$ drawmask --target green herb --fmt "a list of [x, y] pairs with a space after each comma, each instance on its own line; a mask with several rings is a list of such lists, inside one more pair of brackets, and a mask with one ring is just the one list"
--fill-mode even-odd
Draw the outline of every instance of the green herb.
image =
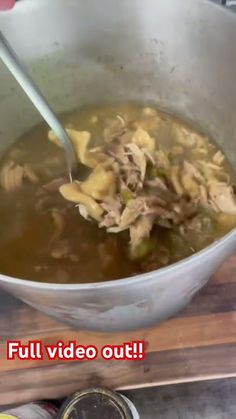
[[150, 254], [155, 248], [157, 244], [155, 240], [151, 238], [147, 239], [145, 239], [132, 251], [131, 258], [134, 260], [139, 260], [144, 258]]
[[133, 197], [133, 195], [131, 191], [127, 188], [128, 189], [123, 189], [121, 192], [121, 197], [124, 204], [127, 204], [129, 200], [131, 200]]

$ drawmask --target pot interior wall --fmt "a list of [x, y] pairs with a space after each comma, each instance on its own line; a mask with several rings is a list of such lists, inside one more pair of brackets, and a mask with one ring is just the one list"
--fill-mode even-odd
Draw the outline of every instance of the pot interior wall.
[[[204, 131], [210, 134], [224, 150], [234, 165], [235, 162], [236, 120], [234, 116], [236, 105], [236, 50], [233, 45], [236, 35], [236, 17], [205, 1], [191, 0], [179, 0], [168, 1], [164, 0], [119, 0], [86, 0], [59, 0], [52, 2], [45, 0], [21, 0], [12, 11], [0, 15], [0, 27], [26, 64], [31, 74], [57, 112], [63, 112], [81, 105], [94, 102], [133, 99], [155, 103], [159, 107], [193, 122]], [[0, 63], [0, 152], [24, 132], [40, 121], [39, 116], [3, 65]]]

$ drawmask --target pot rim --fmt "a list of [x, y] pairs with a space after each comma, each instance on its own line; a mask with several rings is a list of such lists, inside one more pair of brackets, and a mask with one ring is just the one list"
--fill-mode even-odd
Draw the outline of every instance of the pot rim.
[[184, 259], [162, 268], [150, 272], [128, 277], [108, 281], [87, 283], [67, 284], [59, 284], [55, 283], [34, 281], [26, 279], [22, 279], [1, 274], [0, 275], [0, 285], [1, 287], [1, 282], [13, 284], [23, 286], [27, 285], [29, 287], [61, 291], [65, 291], [99, 289], [103, 289], [119, 287], [123, 285], [136, 285], [140, 282], [150, 280], [154, 278], [157, 279], [164, 275], [173, 272], [176, 268], [179, 269], [187, 267], [194, 261], [201, 258], [204, 255], [210, 255], [217, 249], [222, 246], [228, 241], [234, 239], [236, 240], [236, 227], [230, 231], [230, 232], [203, 249]]

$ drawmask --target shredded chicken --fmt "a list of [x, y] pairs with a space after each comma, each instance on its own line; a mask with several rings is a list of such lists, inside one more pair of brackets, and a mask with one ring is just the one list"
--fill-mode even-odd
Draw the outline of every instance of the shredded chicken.
[[186, 128], [177, 124], [176, 123], [173, 127], [174, 133], [177, 143], [178, 143], [182, 146], [188, 149], [189, 148], [194, 148], [192, 147], [196, 146], [197, 140], [197, 135]]
[[154, 219], [153, 215], [150, 215], [146, 216], [140, 216], [130, 227], [130, 237], [132, 249], [136, 249], [143, 241], [145, 239], [149, 238], [153, 225]]
[[184, 190], [180, 182], [180, 171], [178, 166], [172, 166], [171, 171], [170, 178], [172, 185], [174, 189], [177, 194], [177, 195], [182, 196], [184, 192]]
[[104, 130], [104, 140], [108, 143], [112, 141], [113, 139], [117, 138], [122, 135], [125, 131], [126, 123], [124, 119], [119, 115], [115, 115], [117, 116], [113, 119], [107, 121], [107, 125], [105, 129]]
[[107, 198], [106, 201], [101, 204], [102, 207], [106, 214], [102, 222], [100, 223], [100, 227], [109, 227], [120, 224], [121, 211], [122, 207], [121, 203], [119, 199], [110, 198]]
[[[195, 229], [200, 231], [203, 227], [201, 220], [197, 215], [201, 209], [217, 213], [236, 214], [236, 205], [232, 188], [230, 184], [230, 177], [223, 169], [224, 155], [214, 147], [213, 157], [206, 159], [208, 152], [208, 143], [206, 138], [177, 123], [173, 123], [174, 145], [169, 148], [160, 146], [152, 128], [158, 122], [160, 127], [161, 118], [153, 108], [144, 108], [140, 120], [133, 124], [120, 115], [108, 121], [104, 133], [105, 145], [89, 149], [91, 134], [85, 131], [81, 132], [71, 129], [67, 130], [77, 154], [78, 161], [91, 168], [90, 174], [83, 182], [75, 181], [73, 183], [60, 185], [59, 189], [64, 198], [76, 204], [82, 217], [96, 220], [100, 228], [104, 228], [111, 233], [118, 233], [125, 230], [129, 231], [131, 251], [133, 255], [143, 241], [147, 240], [155, 224], [164, 228], [179, 228], [183, 233], [187, 230]], [[49, 136], [50, 140], [60, 145], [54, 134], [50, 131]], [[149, 120], [151, 129], [145, 129], [146, 124]], [[150, 124], [155, 119], [154, 125]]]
[[13, 191], [17, 189], [22, 185], [24, 177], [24, 169], [21, 165], [16, 164], [12, 161], [7, 161], [9, 162], [6, 162], [1, 171], [0, 176], [0, 183], [2, 187], [2, 188], [8, 192]]
[[190, 198], [195, 199], [199, 197], [199, 186], [197, 182], [194, 178], [194, 174], [192, 171], [192, 167], [185, 162], [184, 163], [183, 168], [181, 172], [181, 181], [185, 192]]
[[126, 146], [126, 148], [130, 151], [133, 161], [139, 170], [140, 170], [141, 180], [143, 182], [145, 177], [147, 164], [146, 158], [144, 153], [142, 149], [137, 146], [136, 143], [131, 143]]
[[133, 199], [129, 200], [126, 206], [121, 215], [120, 222], [120, 226], [121, 228], [125, 228], [129, 227], [132, 223], [136, 221], [137, 218], [141, 215], [147, 210], [147, 206], [146, 202], [144, 198], [135, 198], [137, 199]]
[[232, 187], [224, 184], [216, 184], [218, 183], [210, 185], [209, 190], [209, 196], [214, 205], [218, 208], [219, 211], [224, 213], [226, 214], [235, 215], [236, 213], [236, 203]]
[[225, 158], [222, 152], [220, 150], [218, 151], [214, 154], [212, 161], [213, 159], [213, 163], [215, 163], [217, 165], [222, 165], [223, 161], [224, 163]]

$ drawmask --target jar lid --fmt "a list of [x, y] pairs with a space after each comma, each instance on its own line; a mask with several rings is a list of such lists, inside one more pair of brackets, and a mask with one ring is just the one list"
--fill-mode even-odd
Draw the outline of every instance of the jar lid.
[[65, 401], [60, 409], [58, 419], [84, 419], [85, 417], [89, 419], [133, 419], [133, 415], [129, 406], [125, 399], [119, 394], [106, 389], [98, 388], [91, 388], [76, 393]]

